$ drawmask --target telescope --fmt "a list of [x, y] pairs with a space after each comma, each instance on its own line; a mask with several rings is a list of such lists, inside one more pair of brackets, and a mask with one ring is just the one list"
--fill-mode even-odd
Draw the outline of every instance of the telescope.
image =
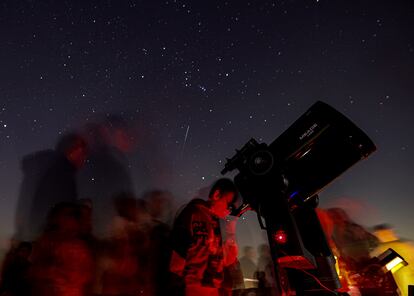
[[317, 194], [349, 168], [375, 151], [376, 147], [366, 134], [345, 116], [324, 102], [317, 101], [284, 132], [270, 144], [259, 143], [254, 139], [250, 140], [230, 158], [226, 162], [222, 174], [236, 170], [238, 171], [234, 181], [243, 199], [243, 204], [232, 213], [238, 217], [249, 209], [257, 213], [261, 228], [266, 229], [274, 265], [278, 295], [288, 295], [286, 291], [295, 291], [296, 295], [322, 295], [326, 292], [332, 295], [340, 286], [334, 265], [335, 261], [320, 224], [315, 210], [319, 200]]

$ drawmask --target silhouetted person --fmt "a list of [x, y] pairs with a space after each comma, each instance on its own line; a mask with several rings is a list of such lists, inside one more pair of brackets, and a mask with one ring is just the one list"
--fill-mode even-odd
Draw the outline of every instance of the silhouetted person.
[[93, 274], [93, 262], [92, 255], [87, 243], [82, 239], [81, 228], [81, 215], [79, 205], [75, 203], [63, 202], [54, 206], [49, 213], [45, 231], [39, 239], [34, 244], [32, 260], [33, 264], [31, 269], [30, 276], [32, 284], [32, 295], [37, 296], [82, 296], [89, 295]]
[[271, 251], [269, 245], [263, 244], [258, 247], [258, 256], [259, 254], [257, 265], [257, 271], [255, 276], [258, 281], [258, 287], [261, 294], [258, 295], [276, 295], [274, 267], [271, 255]]
[[192, 200], [182, 211], [177, 218], [174, 225], [172, 236], [172, 244], [173, 250], [170, 265], [170, 271], [177, 277], [177, 281], [181, 280], [184, 285], [185, 296], [205, 296], [231, 295], [231, 288], [223, 284], [225, 268], [237, 263], [237, 246], [235, 242], [235, 220], [229, 222], [226, 228], [226, 238], [223, 239], [220, 228], [220, 219], [226, 218], [229, 214], [231, 208], [237, 197], [237, 189], [231, 180], [227, 179], [220, 179], [212, 186], [207, 200], [197, 199]]
[[149, 238], [149, 262], [151, 277], [151, 281], [154, 286], [155, 295], [159, 296], [168, 295], [169, 293], [168, 281], [169, 277], [169, 264], [171, 252], [171, 247], [170, 236], [171, 230], [170, 226], [166, 223], [169, 219], [171, 210], [172, 200], [171, 194], [167, 192], [158, 190], [154, 190], [148, 192], [143, 195], [143, 199], [145, 202], [145, 207], [150, 216], [150, 228], [148, 236]]
[[69, 202], [77, 199], [76, 173], [83, 165], [87, 156], [87, 146], [83, 138], [76, 134], [68, 134], [60, 139], [54, 151], [46, 151], [37, 153], [33, 156], [25, 157], [23, 161], [23, 166], [24, 174], [18, 207], [16, 215], [17, 228], [16, 240], [34, 240], [42, 231], [47, 214], [50, 209], [54, 204], [65, 201]]
[[147, 210], [150, 215], [152, 220], [167, 225], [171, 223], [172, 225], [173, 207], [173, 197], [171, 193], [167, 191], [157, 190], [153, 190], [144, 193], [142, 199], [145, 200]]
[[82, 238], [86, 241], [91, 244], [94, 244], [95, 239], [92, 232], [93, 228], [92, 227], [92, 221], [93, 205], [91, 200], [89, 199], [80, 199], [82, 200], [78, 200], [78, 203], [80, 211], [80, 231]]
[[244, 278], [253, 279], [254, 275], [257, 270], [257, 266], [255, 262], [256, 257], [256, 253], [254, 248], [250, 246], [245, 246], [243, 250], [243, 256], [239, 259]]
[[108, 231], [113, 217], [117, 214], [113, 202], [113, 197], [122, 192], [134, 192], [133, 182], [129, 172], [128, 161], [125, 153], [127, 152], [129, 138], [122, 133], [124, 124], [120, 118], [117, 122], [110, 121], [99, 124], [92, 124], [86, 127], [85, 135], [88, 140], [88, 144], [89, 152], [88, 161], [78, 175], [79, 198], [87, 198], [91, 200], [93, 204], [92, 223], [95, 236], [100, 239], [107, 238], [111, 235]]
[[101, 295], [105, 295], [132, 296], [136, 295], [149, 296], [153, 296], [153, 286], [150, 280], [151, 276], [149, 257], [149, 215], [144, 212], [141, 200], [137, 200], [133, 194], [127, 193], [121, 193], [114, 197], [114, 204], [117, 214], [112, 220], [110, 235], [105, 252], [98, 258], [98, 266], [96, 278], [95, 293]]
[[21, 164], [21, 169], [23, 174], [23, 178], [20, 186], [20, 190], [16, 208], [15, 221], [15, 240], [19, 241], [32, 240], [34, 239], [33, 230], [29, 218], [31, 215], [31, 210], [36, 192], [43, 178], [48, 170], [56, 160], [58, 154], [55, 150], [51, 149], [50, 150], [40, 151], [23, 157]]
[[26, 296], [30, 294], [30, 288], [28, 274], [29, 276], [29, 270], [31, 263], [29, 260], [32, 248], [32, 244], [28, 242], [21, 242], [18, 246], [9, 253], [5, 260], [3, 264], [2, 273], [2, 277], [0, 283], [0, 295], [4, 295], [15, 296]]
[[327, 213], [333, 222], [332, 239], [339, 251], [340, 259], [344, 261], [347, 267], [348, 271], [357, 273], [360, 270], [365, 267], [370, 258], [371, 258], [370, 253], [378, 244], [378, 239], [372, 234], [366, 230], [360, 225], [354, 222], [342, 208], [329, 208]]

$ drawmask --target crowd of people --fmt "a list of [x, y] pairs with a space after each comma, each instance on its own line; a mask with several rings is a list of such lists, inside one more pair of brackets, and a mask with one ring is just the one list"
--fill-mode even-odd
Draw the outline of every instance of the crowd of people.
[[161, 204], [167, 202], [162, 191], [154, 191], [146, 195], [146, 199], [137, 199], [132, 195], [124, 193], [120, 194], [113, 199], [117, 214], [111, 221], [110, 237], [103, 239], [98, 239], [94, 236], [91, 221], [93, 209], [90, 201], [81, 200], [77, 202], [61, 202], [53, 206], [48, 214], [45, 228], [38, 238], [31, 242], [16, 242], [7, 255], [3, 263], [0, 295], [71, 295], [75, 296], [94, 295], [165, 295], [164, 290], [167, 285], [170, 226], [157, 219], [157, 209], [166, 206]]
[[113, 204], [116, 214], [110, 223], [109, 236], [103, 239], [94, 236], [92, 219], [94, 209], [91, 200], [80, 199], [74, 202], [59, 202], [50, 208], [43, 231], [32, 241], [15, 241], [3, 263], [0, 290], [0, 296], [26, 295], [77, 296], [96, 295], [105, 296], [114, 295], [123, 296], [142, 295], [147, 296], [170, 295], [194, 296], [211, 295], [222, 296], [233, 295], [233, 291], [244, 289], [246, 280], [259, 282], [256, 272], [268, 273], [268, 281], [271, 268], [270, 251], [262, 246], [261, 269], [252, 270], [252, 274], [246, 274], [245, 261], [246, 254], [239, 260], [235, 226], [237, 219], [229, 220], [229, 214], [237, 199], [237, 189], [231, 180], [222, 178], [216, 181], [205, 199], [195, 198], [179, 211], [172, 225], [165, 221], [165, 212], [171, 209], [171, 196], [168, 192], [157, 190], [146, 193], [139, 199], [130, 193], [121, 193], [113, 197]]
[[[171, 253], [171, 225], [168, 213], [172, 211], [171, 195], [168, 191], [154, 190], [145, 193], [138, 198], [133, 192], [127, 169], [123, 162], [124, 156], [124, 144], [112, 143], [113, 135], [123, 135], [123, 125], [112, 121], [86, 129], [83, 135], [79, 133], [69, 133], [61, 138], [54, 149], [36, 152], [23, 158], [22, 162], [23, 178], [16, 213], [16, 229], [11, 246], [1, 267], [0, 295], [54, 295], [58, 296], [109, 295], [167, 295], [169, 257]], [[93, 198], [81, 198], [79, 192], [83, 180], [90, 180], [95, 178], [99, 179], [94, 186], [86, 184], [86, 193]], [[79, 180], [80, 174], [86, 174], [84, 178]]]
[[[111, 198], [112, 205], [108, 208], [107, 201], [79, 198], [77, 191], [77, 173], [88, 157], [88, 143], [78, 135], [70, 135], [59, 142], [55, 151], [38, 153], [25, 160], [23, 165], [25, 170], [16, 218], [16, 234], [10, 249], [2, 263], [0, 285], [0, 296], [138, 296], [220, 296], [243, 295], [275, 296], [274, 269], [269, 245], [260, 245], [257, 250], [260, 257], [256, 261], [256, 248], [246, 245], [239, 254], [236, 235], [236, 217], [228, 216], [238, 201], [238, 190], [230, 179], [218, 179], [201, 198], [195, 198], [178, 211], [174, 220], [170, 219], [173, 208], [171, 194], [162, 190], [149, 191], [139, 197], [127, 190], [116, 192]], [[386, 232], [384, 227], [380, 227], [372, 234], [351, 220], [343, 209], [335, 208], [326, 210], [318, 210], [319, 218], [330, 246], [338, 260], [338, 266], [343, 292], [348, 292], [352, 295], [365, 295], [352, 293], [352, 286], [364, 286], [361, 275], [373, 258], [392, 245], [407, 261], [412, 262], [413, 246]], [[101, 143], [94, 159], [96, 167], [109, 168], [121, 173], [125, 172], [107, 147]], [[397, 287], [405, 295], [414, 275], [413, 266], [395, 275]], [[124, 188], [129, 188], [129, 182], [121, 183]], [[42, 167], [32, 164], [40, 161]], [[96, 229], [105, 225], [107, 229]], [[99, 217], [97, 224], [93, 217]]]

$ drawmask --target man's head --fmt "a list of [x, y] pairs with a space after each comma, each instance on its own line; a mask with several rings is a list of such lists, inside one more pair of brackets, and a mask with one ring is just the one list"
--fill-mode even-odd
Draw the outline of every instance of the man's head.
[[210, 206], [210, 210], [211, 210], [213, 214], [220, 218], [224, 218], [230, 214], [231, 210], [234, 206], [234, 204], [237, 199], [237, 188], [231, 180], [226, 178], [223, 178], [216, 181], [211, 188], [209, 195]]
[[382, 242], [390, 242], [399, 240], [399, 238], [395, 232], [393, 226], [392, 226], [388, 224], [380, 224], [373, 227], [373, 234]]
[[87, 155], [87, 144], [85, 140], [79, 135], [74, 133], [70, 133], [62, 137], [59, 141], [56, 146], [56, 150], [61, 153], [63, 153], [73, 166], [78, 169], [82, 167], [86, 161]]
[[50, 209], [48, 215], [46, 229], [46, 231], [50, 231], [63, 234], [70, 235], [78, 235], [80, 230], [81, 216], [79, 205], [75, 203], [71, 202], [59, 202]]
[[251, 246], [245, 246], [243, 250], [244, 256], [252, 260], [254, 260], [256, 258], [256, 254], [255, 249]]

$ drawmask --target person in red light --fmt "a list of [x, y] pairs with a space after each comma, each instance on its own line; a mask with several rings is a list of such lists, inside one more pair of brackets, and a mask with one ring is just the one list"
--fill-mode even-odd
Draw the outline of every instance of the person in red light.
[[90, 287], [93, 277], [93, 271], [94, 267], [93, 263], [92, 252], [82, 237], [81, 226], [81, 214], [79, 206], [75, 203], [63, 202], [54, 206], [49, 213], [47, 225], [43, 234], [34, 244], [32, 258], [32, 264], [29, 274], [32, 290], [30, 295], [37, 296], [42, 296], [46, 295], [55, 296], [85, 296], [90, 294]]
[[340, 208], [330, 208], [325, 210], [318, 209], [318, 216], [328, 241], [333, 253], [337, 258], [337, 270], [342, 287], [337, 291], [342, 292], [346, 292], [352, 295], [360, 295], [365, 284], [364, 279], [360, 274], [370, 264], [371, 258], [370, 252], [378, 246], [378, 239], [363, 227], [352, 220], [344, 209]]
[[63, 147], [57, 147], [61, 149], [62, 149], [64, 154], [69, 161], [76, 169], [80, 169], [84, 164], [86, 162], [87, 156], [87, 145], [84, 139], [77, 135], [69, 135], [69, 140], [68, 138], [69, 143], [61, 144], [59, 145], [66, 145]]
[[220, 227], [220, 220], [225, 218], [230, 214], [230, 210], [237, 198], [237, 189], [231, 180], [223, 178], [214, 183], [210, 191], [207, 201], [200, 199], [193, 199], [182, 211], [178, 216], [175, 221], [172, 233], [172, 252], [170, 264], [170, 270], [176, 277], [176, 281], [182, 281], [185, 296], [200, 296], [207, 295], [212, 296], [227, 295], [231, 295], [231, 286], [226, 285], [225, 279], [226, 269], [231, 269], [233, 266], [238, 264], [237, 257], [237, 246], [235, 242], [235, 220], [227, 222], [225, 229], [226, 238], [222, 238]]

